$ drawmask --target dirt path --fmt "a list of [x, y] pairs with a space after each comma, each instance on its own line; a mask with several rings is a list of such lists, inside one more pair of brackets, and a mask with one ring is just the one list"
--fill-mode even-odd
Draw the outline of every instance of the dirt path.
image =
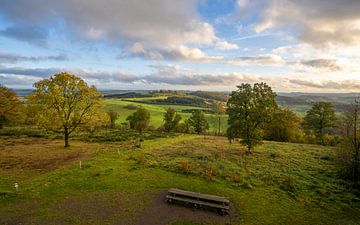
[[154, 198], [150, 204], [139, 216], [138, 225], [166, 225], [172, 222], [179, 221], [191, 221], [205, 223], [216, 222], [222, 224], [232, 224], [229, 222], [236, 220], [235, 210], [233, 206], [231, 206], [229, 215], [223, 216], [216, 213], [203, 210], [194, 210], [190, 208], [174, 204], [170, 205], [165, 202], [166, 191], [163, 191]]

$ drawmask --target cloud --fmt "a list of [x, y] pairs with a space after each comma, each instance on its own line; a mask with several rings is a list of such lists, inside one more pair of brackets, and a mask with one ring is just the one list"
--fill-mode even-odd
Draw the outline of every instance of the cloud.
[[15, 63], [27, 61], [36, 62], [49, 60], [58, 61], [64, 61], [68, 60], [68, 59], [67, 55], [63, 54], [55, 55], [35, 56], [26, 56], [0, 51], [0, 63]]
[[16, 1], [0, 1], [0, 12], [11, 25], [0, 32], [0, 34], [29, 42], [42, 43], [50, 31], [64, 36], [82, 40], [90, 40], [105, 41], [122, 47], [130, 52], [124, 56], [135, 56], [156, 59], [180, 59], [186, 58], [190, 60], [202, 58], [203, 54], [200, 49], [204, 46], [218, 48], [222, 50], [236, 49], [237, 46], [219, 38], [215, 34], [213, 26], [207, 22], [203, 21], [197, 11], [197, 6], [203, 0], [149, 0], [140, 2], [131, 0], [109, 0], [105, 2], [96, 0], [85, 0], [69, 1], [55, 0], [50, 2], [46, 0], [20, 0]]
[[38, 78], [47, 78], [55, 74], [62, 72], [67, 72], [81, 77], [85, 79], [91, 79], [100, 81], [105, 82], [126, 82], [130, 83], [140, 80], [137, 77], [125, 72], [113, 72], [103, 71], [99, 72], [95, 71], [80, 69], [76, 69], [54, 68], [35, 68], [31, 69], [19, 67], [13, 67], [9, 68], [0, 68], [0, 74], [7, 75], [18, 75], [22, 77], [27, 76]]
[[250, 56], [243, 57], [239, 57], [232, 59], [224, 60], [224, 62], [228, 64], [239, 65], [262, 65], [266, 64], [267, 65], [271, 64], [273, 65], [277, 65], [285, 63], [285, 62], [280, 56], [272, 54], [267, 54], [269, 55]]
[[330, 45], [352, 46], [358, 44], [360, 40], [360, 1], [356, 0], [335, 0], [321, 1], [305, 0], [301, 1], [293, 0], [272, 0], [263, 7], [262, 14], [254, 27], [257, 33], [272, 29], [285, 29], [295, 33], [300, 40], [311, 44], [317, 47], [324, 47]]
[[297, 65], [306, 66], [311, 67], [323, 72], [323, 71], [336, 72], [344, 70], [342, 69], [344, 68], [340, 65], [339, 64], [337, 60], [333, 59], [314, 59], [310, 60], [304, 60], [294, 63]]
[[208, 85], [218, 86], [223, 85], [230, 85], [239, 82], [243, 82], [247, 81], [254, 80], [251, 75], [236, 73], [213, 74], [209, 73], [202, 73], [188, 69], [177, 66], [171, 65], [153, 65], [152, 68], [156, 69], [156, 71], [142, 78], [143, 82], [154, 83], [161, 83], [173, 85], [189, 85], [191, 86]]
[[46, 29], [39, 27], [31, 25], [26, 26], [26, 25], [21, 24], [23, 25], [10, 26], [3, 30], [0, 30], [0, 35], [7, 37], [14, 38], [14, 39], [22, 41], [39, 46], [44, 47], [47, 45], [46, 40], [48, 35], [48, 31]]
[[315, 81], [299, 79], [292, 79], [288, 82], [305, 87], [320, 89], [333, 90], [343, 90], [350, 91], [357, 90], [357, 92], [360, 88], [360, 81], [352, 79], [339, 81], [326, 80], [322, 81]]
[[226, 50], [235, 50], [239, 49], [238, 45], [230, 43], [226, 41], [219, 41], [217, 42], [216, 43], [215, 48], [219, 50], [225, 51]]
[[150, 65], [153, 71], [142, 75], [129, 73], [125, 71], [97, 71], [78, 69], [48, 68], [37, 68], [33, 69], [23, 68], [0, 68], [0, 83], [12, 86], [21, 85], [29, 87], [35, 82], [41, 79], [47, 78], [54, 74], [64, 71], [74, 74], [84, 79], [90, 84], [94, 84], [101, 88], [108, 87], [119, 87], [119, 85], [128, 85], [127, 88], [143, 88], [146, 83], [148, 87], [155, 86], [172, 88], [175, 87], [182, 87], [186, 89], [198, 89], [200, 88], [212, 90], [234, 90], [237, 84], [246, 83], [266, 82], [276, 91], [291, 91], [295, 90], [299, 91], [342, 92], [347, 92], [351, 91], [358, 92], [360, 88], [360, 80], [350, 76], [345, 76], [341, 79], [325, 75], [321, 76], [314, 74], [308, 74], [306, 75], [297, 73], [293, 74], [284, 74], [276, 76], [260, 75], [251, 73], [231, 72], [222, 73], [214, 72], [207, 72], [189, 69], [176, 65], [162, 65]]

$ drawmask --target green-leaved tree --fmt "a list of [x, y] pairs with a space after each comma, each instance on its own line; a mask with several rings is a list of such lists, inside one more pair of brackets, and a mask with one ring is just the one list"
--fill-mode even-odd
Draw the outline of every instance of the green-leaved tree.
[[360, 185], [360, 124], [360, 103], [357, 99], [351, 106], [344, 114], [340, 124], [340, 130], [341, 140], [340, 144], [337, 149], [337, 160], [340, 166], [340, 171], [344, 178], [351, 179], [358, 188]]
[[249, 84], [244, 83], [239, 86], [237, 90], [232, 92], [230, 98], [227, 103], [228, 125], [227, 135], [229, 140], [231, 141], [237, 138], [241, 138], [240, 143], [247, 146], [248, 153], [252, 153], [253, 147], [261, 143], [264, 125], [270, 121], [273, 113], [277, 107], [275, 100], [276, 94], [272, 91], [271, 87], [264, 83], [257, 83], [252, 86]]
[[130, 127], [132, 129], [137, 130], [141, 135], [143, 131], [144, 131], [149, 127], [150, 119], [150, 115], [149, 111], [142, 107], [139, 107], [134, 113], [128, 116], [126, 120], [129, 121]]
[[110, 111], [107, 111], [108, 117], [109, 115], [110, 122], [110, 126], [111, 128], [115, 128], [116, 124], [116, 120], [117, 120], [119, 115], [116, 111], [112, 110], [108, 110]]
[[335, 111], [333, 106], [331, 102], [316, 102], [312, 107], [306, 114], [304, 118], [303, 125], [305, 131], [309, 134], [314, 134], [316, 138], [318, 143], [324, 145], [326, 144], [324, 140], [324, 135], [331, 132], [333, 129], [335, 125], [336, 116], [335, 115]]
[[200, 110], [196, 110], [194, 111], [193, 111], [192, 115], [189, 119], [189, 122], [190, 124], [194, 129], [197, 134], [203, 133], [207, 130], [209, 129], [209, 125], [205, 117], [205, 114]]
[[177, 114], [175, 110], [171, 108], [168, 108], [164, 114], [164, 119], [163, 117], [164, 123], [164, 127], [165, 131], [169, 132], [174, 131], [176, 130], [178, 126], [180, 121], [181, 121], [181, 116], [178, 114]]
[[287, 108], [283, 108], [279, 107], [274, 113], [270, 123], [266, 126], [265, 131], [265, 138], [268, 140], [286, 142], [294, 142], [298, 140], [302, 133], [300, 126], [301, 120], [293, 111]]
[[102, 96], [94, 86], [90, 87], [80, 78], [64, 72], [54, 75], [48, 79], [44, 79], [34, 84], [35, 90], [28, 98], [30, 107], [31, 107], [37, 122], [40, 126], [50, 131], [64, 134], [65, 147], [69, 147], [69, 136], [78, 128], [88, 124], [100, 114], [100, 108], [102, 100]]

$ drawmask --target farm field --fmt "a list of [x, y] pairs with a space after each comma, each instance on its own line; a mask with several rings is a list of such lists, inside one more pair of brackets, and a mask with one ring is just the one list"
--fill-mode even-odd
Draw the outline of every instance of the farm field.
[[[237, 144], [229, 144], [226, 138], [221, 137], [189, 135], [177, 135], [172, 138], [161, 138], [145, 141], [141, 149], [135, 148], [133, 142], [89, 143], [72, 140], [70, 148], [64, 149], [62, 141], [39, 138], [0, 136], [0, 224], [159, 224], [150, 218], [143, 222], [143, 216], [150, 212], [154, 213], [154, 199], [167, 189], [173, 187], [210, 194], [228, 196], [233, 204], [234, 212], [231, 217], [220, 218], [217, 224], [360, 224], [360, 198], [347, 188], [347, 184], [336, 178], [336, 168], [334, 162], [334, 148], [313, 145], [269, 142], [255, 149], [252, 155], [245, 154], [245, 150]], [[169, 216], [162, 224], [201, 224], [207, 220], [186, 218], [182, 220]], [[14, 182], [19, 182], [19, 192], [14, 191]], [[162, 211], [158, 211], [158, 217], [162, 218]], [[83, 168], [78, 167], [81, 159]]]
[[[126, 118], [137, 109], [130, 110], [125, 106], [132, 105], [139, 106], [143, 107], [149, 111], [151, 115], [150, 125], [156, 128], [160, 127], [163, 123], [163, 115], [166, 109], [170, 107], [178, 111], [182, 118], [182, 120], [188, 119], [191, 115], [191, 113], [180, 112], [181, 110], [198, 109], [206, 109], [201, 107], [191, 106], [173, 105], [155, 104], [151, 104], [141, 103], [137, 102], [140, 98], [130, 98], [125, 100], [117, 99], [109, 99], [105, 100], [106, 104], [105, 106], [105, 110], [109, 110], [111, 109], [118, 112], [119, 116], [116, 123], [120, 124], [126, 121]], [[218, 127], [218, 119], [216, 115], [212, 114], [206, 114], [207, 120], [210, 126], [210, 132], [217, 131]], [[225, 114], [222, 118], [221, 125], [222, 123], [221, 130], [225, 131], [227, 127], [226, 122], [227, 124], [227, 117]], [[142, 98], [141, 97], [141, 101], [145, 101], [151, 99], [155, 99], [151, 97], [148, 98]], [[160, 97], [155, 97], [156, 98]]]

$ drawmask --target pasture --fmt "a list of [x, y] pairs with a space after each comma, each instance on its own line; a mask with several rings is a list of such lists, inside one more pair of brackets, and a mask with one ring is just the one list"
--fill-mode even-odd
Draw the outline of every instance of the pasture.
[[[146, 109], [150, 112], [151, 118], [150, 125], [156, 128], [160, 127], [163, 123], [163, 115], [167, 108], [172, 108], [176, 110], [181, 116], [183, 121], [187, 119], [191, 116], [191, 113], [185, 113], [180, 110], [200, 109], [199, 110], [207, 108], [203, 108], [194, 106], [172, 105], [157, 104], [153, 104], [139, 103], [138, 101], [146, 102], [146, 100], [157, 98], [161, 98], [162, 96], [158, 97], [140, 98], [130, 98], [125, 100], [117, 99], [107, 99], [106, 101], [105, 110], [109, 110], [111, 109], [119, 113], [119, 117], [117, 120], [117, 124], [121, 124], [127, 120], [125, 119], [137, 109], [129, 109], [127, 106], [131, 105], [139, 107], [142, 107]], [[210, 127], [209, 131], [214, 132], [218, 130], [218, 117], [213, 114], [205, 114]], [[223, 115], [221, 118], [221, 129], [224, 133], [227, 127], [227, 116]]]
[[[143, 215], [150, 212], [154, 213], [154, 199], [167, 188], [175, 187], [198, 192], [228, 196], [233, 204], [234, 216], [227, 223], [236, 224], [360, 224], [360, 203], [359, 194], [349, 189], [349, 185], [337, 178], [333, 148], [313, 145], [269, 142], [255, 149], [254, 155], [245, 155], [245, 150], [237, 144], [231, 144], [223, 137], [188, 135], [177, 135], [173, 137], [146, 140], [141, 149], [135, 147], [132, 141], [121, 142], [93, 143], [73, 141], [68, 149], [64, 149], [62, 141], [43, 138], [15, 137], [0, 136], [0, 224], [40, 224], [45, 223], [60, 224], [159, 224], [150, 218], [144, 222]], [[203, 219], [182, 219], [166, 217], [163, 224], [202, 224]], [[19, 183], [19, 192], [14, 191], [14, 182]], [[220, 219], [215, 224], [223, 224]], [[78, 164], [82, 160], [82, 169]], [[162, 212], [157, 212], [161, 219]]]

